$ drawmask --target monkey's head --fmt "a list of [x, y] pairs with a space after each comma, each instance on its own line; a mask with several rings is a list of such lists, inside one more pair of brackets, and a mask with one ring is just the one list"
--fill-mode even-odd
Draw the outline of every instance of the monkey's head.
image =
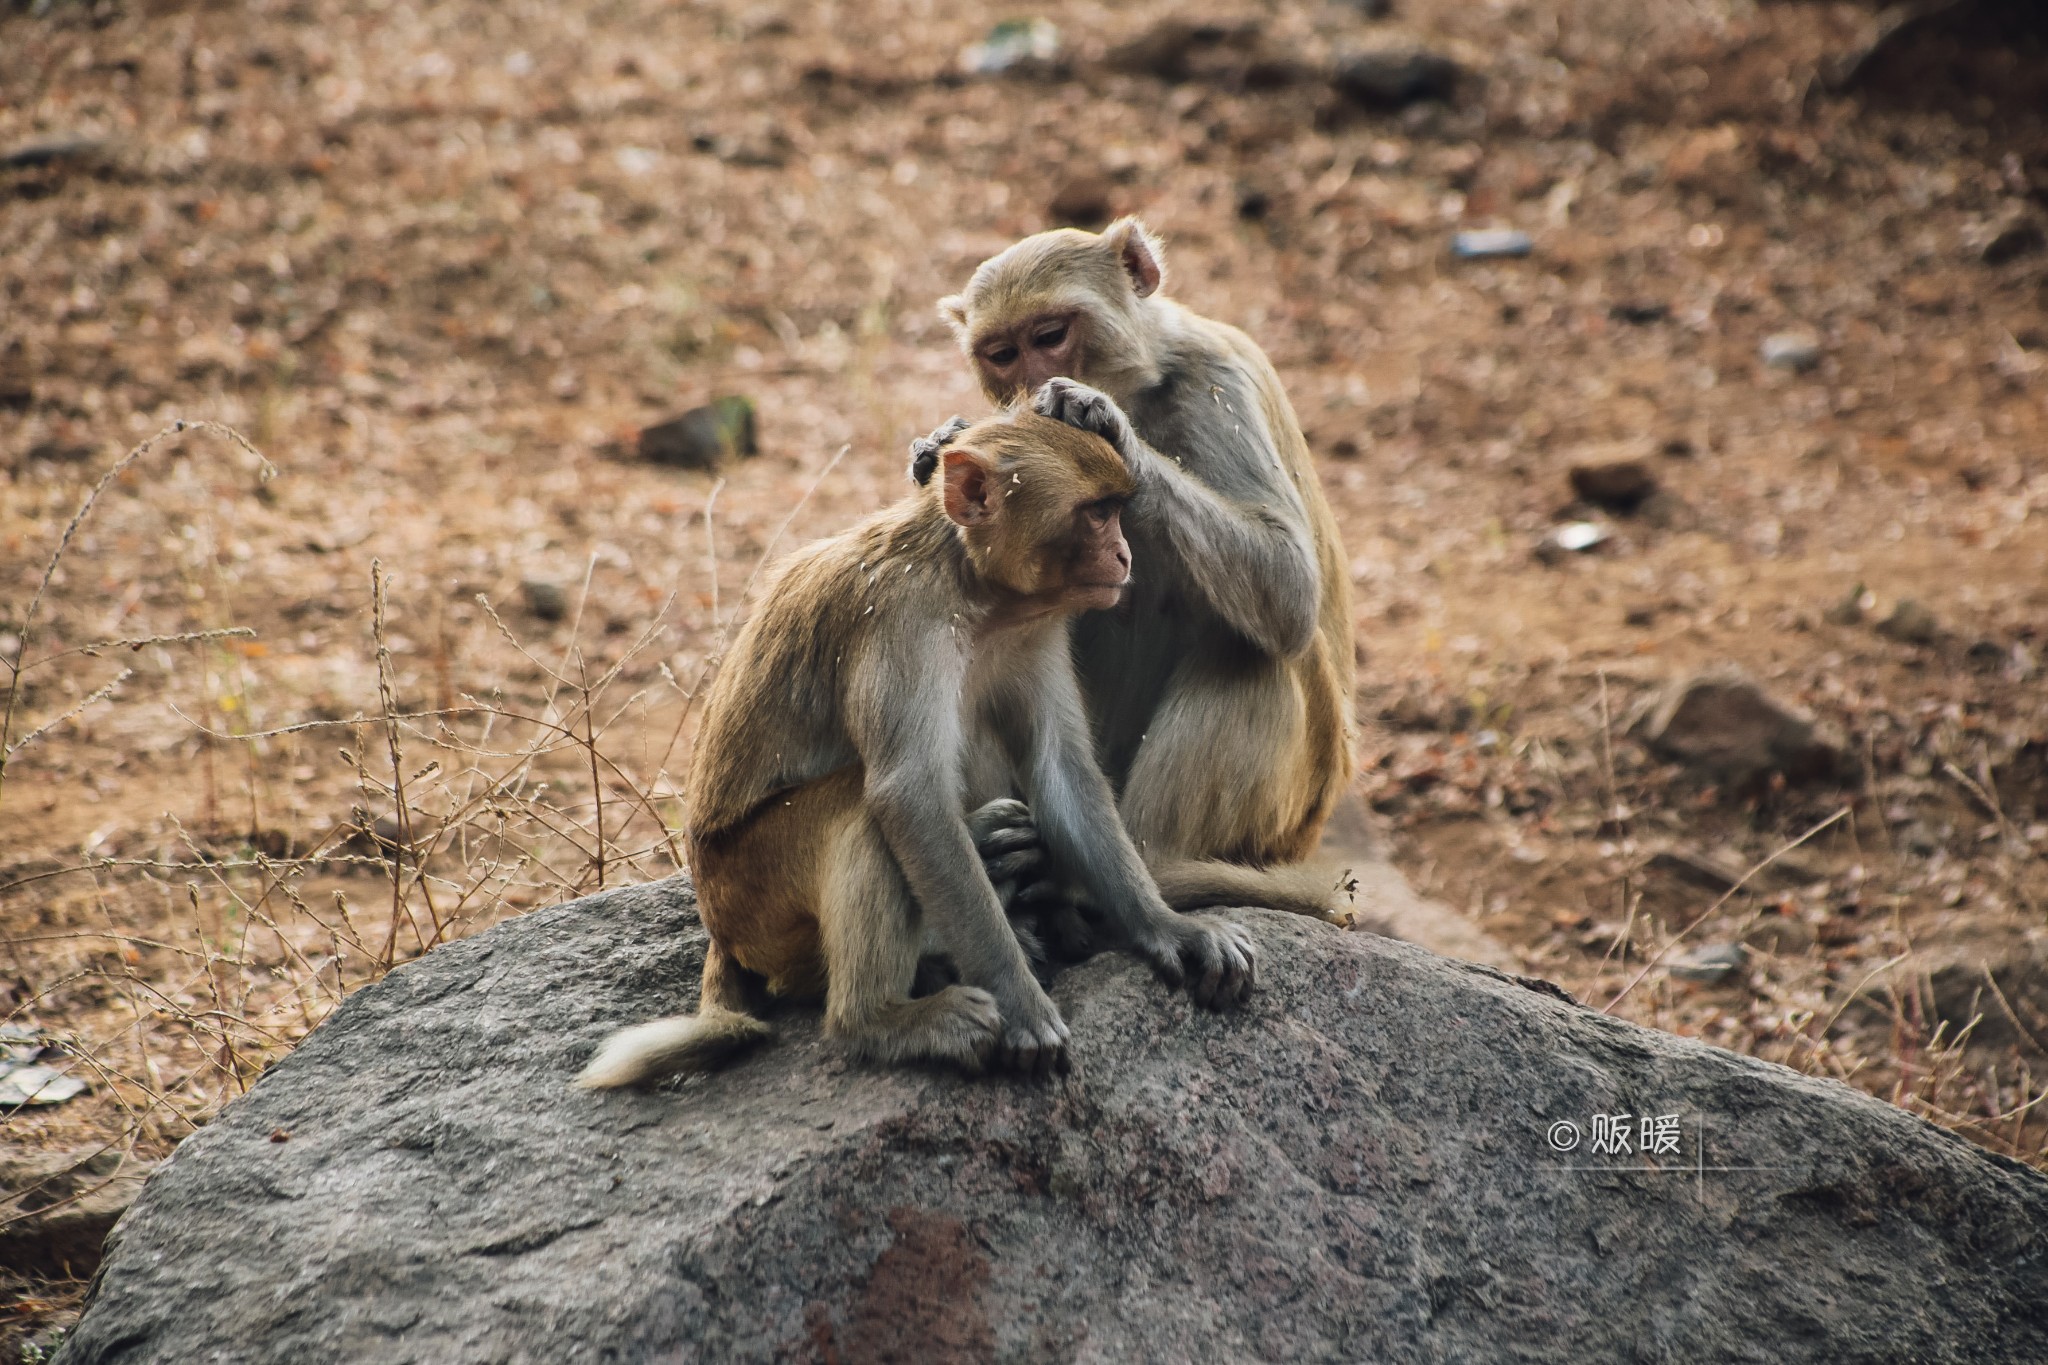
[[1121, 402], [1160, 378], [1155, 349], [1158, 326], [1146, 318], [1147, 303], [1163, 284], [1164, 268], [1158, 244], [1140, 221], [1126, 217], [1098, 233], [1062, 228], [1029, 236], [978, 266], [963, 292], [940, 301], [940, 310], [960, 341], [988, 398], [1000, 404], [1036, 390], [1048, 379], [1062, 375], [1100, 388]]
[[1131, 560], [1120, 522], [1121, 509], [1136, 488], [1121, 455], [1104, 439], [1025, 409], [970, 426], [942, 450], [943, 474], [933, 495], [959, 530], [975, 569], [986, 584], [1048, 610], [1082, 611], [1115, 607], [1130, 579]]

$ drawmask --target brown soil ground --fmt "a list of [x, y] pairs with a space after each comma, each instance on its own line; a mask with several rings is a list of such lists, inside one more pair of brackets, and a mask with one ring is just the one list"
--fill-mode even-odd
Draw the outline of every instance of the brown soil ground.
[[[2021, 230], [2048, 193], [2048, 56], [2022, 5], [1967, 5], [1855, 65], [1876, 11], [1847, 3], [1400, 0], [1390, 21], [1342, 4], [1220, 4], [1201, 15], [1250, 22], [1163, 77], [1114, 56], [1176, 7], [1048, 3], [1062, 55], [1018, 77], [961, 78], [957, 60], [1009, 7], [871, 3], [57, 3], [0, 7], [0, 153], [52, 134], [92, 137], [93, 150], [0, 167], [0, 651], [23, 662], [9, 742], [126, 680], [13, 755], [0, 788], [0, 1016], [78, 1057], [93, 1089], [69, 1103], [0, 1116], [9, 1147], [158, 1155], [243, 1087], [346, 991], [434, 941], [573, 891], [665, 871], [690, 702], [763, 554], [833, 530], [901, 492], [907, 440], [980, 401], [933, 306], [986, 255], [1055, 219], [1138, 211], [1168, 238], [1169, 291], [1267, 346], [1320, 456], [1357, 582], [1364, 790], [1407, 874], [1593, 1006], [1856, 1084], [2044, 1166], [2048, 823], [2048, 252]], [[1652, 759], [1624, 733], [1628, 713], [1662, 680], [1732, 662], [1840, 730], [1868, 770], [1860, 783], [1722, 791]], [[1454, 100], [1383, 113], [1347, 107], [1320, 75], [1335, 54], [1405, 34], [1469, 68]], [[638, 427], [729, 392], [758, 403], [762, 454], [710, 476], [632, 458]], [[1671, 496], [1555, 564], [1534, 551], [1569, 506], [1572, 465], [1640, 457]], [[167, 437], [111, 482], [27, 616], [66, 522], [122, 452], [177, 419], [231, 424], [270, 459], [201, 431]], [[1687, 985], [1662, 964], [1737, 939], [1755, 951], [1720, 985]], [[6, 1335], [61, 1324], [72, 1285], [25, 1280]], [[1454, 261], [1454, 230], [1525, 228], [1528, 259]], [[1835, 817], [1726, 898], [1660, 852], [1750, 868]], [[1800, 329], [1820, 343], [1809, 371], [1764, 366], [1762, 339]], [[1872, 628], [1908, 597], [1932, 611], [1932, 638], [1907, 643]], [[526, 580], [565, 590], [563, 620], [535, 614]], [[1874, 603], [1858, 623], [1829, 612], [1861, 584]], [[51, 658], [99, 640], [156, 641]]]

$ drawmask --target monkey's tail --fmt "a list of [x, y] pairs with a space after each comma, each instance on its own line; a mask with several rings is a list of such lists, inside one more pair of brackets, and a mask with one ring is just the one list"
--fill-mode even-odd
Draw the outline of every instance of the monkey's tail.
[[736, 965], [715, 941], [707, 950], [698, 1014], [667, 1017], [627, 1028], [610, 1036], [576, 1078], [576, 1086], [587, 1089], [609, 1089], [649, 1082], [677, 1072], [709, 1070], [771, 1035], [768, 1024], [746, 1013]]
[[1260, 906], [1334, 922], [1340, 917], [1337, 903], [1341, 880], [1336, 873], [1308, 863], [1260, 868], [1213, 860], [1188, 860], [1166, 861], [1151, 867], [1159, 891], [1171, 909], [1182, 911], [1213, 907]]

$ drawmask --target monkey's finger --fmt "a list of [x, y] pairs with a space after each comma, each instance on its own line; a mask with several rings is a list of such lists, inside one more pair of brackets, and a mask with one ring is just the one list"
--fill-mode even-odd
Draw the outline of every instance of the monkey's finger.
[[1210, 1009], [1220, 1007], [1227, 965], [1220, 945], [1212, 940], [1202, 945], [1200, 968], [1200, 976], [1194, 990], [1197, 1001]]
[[1035, 829], [1029, 809], [1024, 802], [1011, 798], [1001, 798], [987, 803], [969, 814], [968, 823], [971, 834], [978, 841], [1006, 828], [1019, 827]]
[[1241, 1004], [1249, 997], [1252, 971], [1250, 956], [1234, 948], [1231, 967], [1227, 987], [1227, 1003]]
[[1245, 999], [1260, 982], [1260, 952], [1249, 934], [1241, 929], [1237, 929], [1237, 947], [1245, 956], [1245, 991], [1236, 999]]
[[985, 861], [986, 872], [992, 881], [1021, 881], [1029, 874], [1036, 872], [1044, 862], [1044, 854], [1036, 848], [1027, 848]]
[[[1015, 893], [1015, 904], [1038, 907], [1057, 903], [1064, 899], [1064, 890], [1059, 882], [1042, 878], [1026, 884]], [[1057, 927], [1058, 932], [1064, 937], [1069, 931], [1069, 926], [1062, 922]]]
[[1063, 1020], [1055, 1020], [1048, 1038], [1041, 1044], [1036, 1073], [1040, 1079], [1048, 1079], [1057, 1071], [1064, 1069], [1069, 1041], [1069, 1032]]
[[1025, 849], [1035, 849], [1041, 846], [1038, 833], [1034, 826], [1026, 824], [1021, 826], [1007, 826], [976, 837], [977, 850], [985, 860], [1003, 854]]

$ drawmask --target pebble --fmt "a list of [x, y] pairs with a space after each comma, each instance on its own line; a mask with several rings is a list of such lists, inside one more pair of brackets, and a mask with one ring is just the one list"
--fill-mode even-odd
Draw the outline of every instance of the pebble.
[[1658, 481], [1650, 466], [1642, 460], [1627, 459], [1575, 465], [1568, 471], [1570, 486], [1577, 497], [1590, 504], [1622, 513], [1633, 512], [1658, 490]]
[[1867, 612], [1875, 605], [1875, 598], [1861, 582], [1853, 585], [1841, 601], [1826, 609], [1822, 616], [1827, 622], [1840, 626], [1855, 626], [1863, 621]]
[[747, 458], [758, 454], [754, 403], [745, 397], [727, 396], [686, 412], [677, 418], [644, 428], [638, 438], [638, 455], [651, 462], [685, 469], [712, 470], [734, 457]]
[[960, 68], [968, 74], [1001, 74], [1031, 64], [1050, 63], [1060, 51], [1060, 35], [1056, 26], [1044, 18], [1006, 20], [994, 26], [982, 41], [967, 46], [960, 54]]
[[2030, 216], [2016, 215], [1991, 226], [1979, 251], [1980, 259], [1987, 265], [1997, 266], [2043, 250], [2048, 244], [2048, 236], [2039, 220]]
[[1054, 195], [1048, 206], [1048, 217], [1057, 225], [1099, 229], [1114, 217], [1115, 185], [1103, 175], [1085, 174], [1066, 181]]
[[1748, 951], [1740, 942], [1701, 947], [1669, 965], [1668, 974], [1675, 979], [1705, 985], [1719, 984], [1745, 965]]
[[1822, 354], [1818, 341], [1810, 334], [1798, 332], [1782, 332], [1766, 337], [1760, 347], [1760, 355], [1764, 363], [1770, 367], [1801, 372], [1810, 370], [1819, 364]]
[[1655, 697], [1631, 728], [1631, 733], [1660, 757], [1685, 764], [1708, 779], [1741, 789], [1774, 772], [1794, 780], [1853, 779], [1859, 766], [1836, 734], [1822, 732], [1813, 719], [1778, 701], [1736, 667], [1724, 666], [1703, 670], [1674, 683]]
[[1610, 306], [1609, 316], [1615, 320], [1638, 326], [1645, 326], [1668, 320], [1670, 313], [1669, 305], [1661, 302], [1621, 302]]
[[84, 134], [56, 134], [25, 140], [0, 153], [0, 168], [8, 169], [48, 165], [57, 162], [86, 159], [103, 151], [106, 145], [102, 139]]
[[1966, 660], [1976, 670], [1988, 672], [2002, 670], [2010, 657], [2009, 652], [2002, 643], [1993, 639], [1985, 638], [1972, 643], [1966, 652]]
[[1533, 251], [1533, 240], [1527, 233], [1513, 229], [1488, 229], [1458, 232], [1452, 240], [1452, 254], [1458, 258], [1471, 260], [1526, 257]]
[[1418, 46], [1391, 46], [1377, 50], [1355, 53], [1339, 60], [1332, 75], [1332, 84], [1344, 96], [1360, 104], [1383, 109], [1398, 109], [1422, 101], [1450, 99], [1463, 75], [1462, 68], [1452, 59]]
[[1254, 22], [1229, 23], [1171, 18], [1161, 21], [1137, 37], [1113, 49], [1106, 58], [1110, 67], [1175, 82], [1187, 80], [1192, 73], [1191, 60], [1197, 52], [1226, 47], [1245, 47], [1256, 40], [1259, 26]]
[[1541, 561], [1554, 563], [1572, 554], [1587, 552], [1609, 539], [1609, 532], [1597, 523], [1585, 521], [1574, 521], [1557, 527], [1540, 541], [1535, 553]]
[[543, 621], [554, 622], [565, 619], [568, 609], [567, 595], [563, 587], [554, 581], [539, 579], [526, 579], [520, 585], [522, 598], [530, 614]]
[[1939, 624], [1933, 613], [1916, 599], [1902, 597], [1888, 617], [1877, 625], [1876, 630], [1888, 638], [1914, 645], [1932, 644], [1940, 634]]

